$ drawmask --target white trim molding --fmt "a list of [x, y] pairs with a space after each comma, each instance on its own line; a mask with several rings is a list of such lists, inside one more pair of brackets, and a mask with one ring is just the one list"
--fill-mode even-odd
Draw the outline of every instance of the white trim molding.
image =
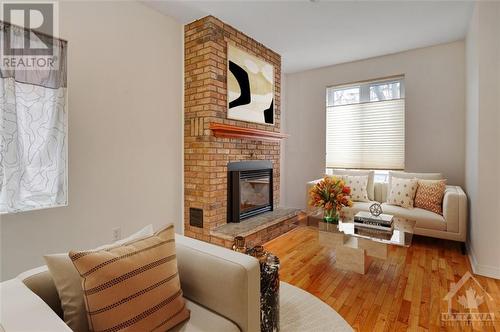
[[469, 261], [471, 265], [473, 273], [476, 274], [492, 278], [499, 279], [500, 279], [500, 267], [488, 265], [483, 265], [479, 264], [476, 258], [476, 256], [469, 243], [466, 244]]

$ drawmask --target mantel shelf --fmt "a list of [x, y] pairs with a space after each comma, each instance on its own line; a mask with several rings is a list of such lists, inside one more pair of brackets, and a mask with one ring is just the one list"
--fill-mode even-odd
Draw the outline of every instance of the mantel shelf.
[[275, 132], [242, 127], [217, 123], [211, 123], [209, 128], [212, 130], [215, 137], [230, 138], [235, 138], [257, 140], [276, 141], [280, 141], [283, 139], [288, 137], [290, 135]]

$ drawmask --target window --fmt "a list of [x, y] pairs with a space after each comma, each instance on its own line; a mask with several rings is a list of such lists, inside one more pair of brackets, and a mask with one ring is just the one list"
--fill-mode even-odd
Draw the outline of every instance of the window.
[[369, 90], [370, 88], [370, 101], [379, 101], [397, 99], [401, 98], [401, 82], [397, 81], [398, 82], [385, 82], [383, 83], [370, 85]]
[[337, 105], [345, 105], [349, 104], [358, 103], [360, 102], [360, 96], [359, 87], [349, 87], [351, 88], [333, 89], [331, 91], [331, 95], [330, 97], [334, 104]]
[[389, 170], [390, 169], [404, 169], [404, 121], [405, 117], [404, 84], [403, 77], [394, 78], [327, 88], [326, 99], [327, 128], [326, 157], [326, 168], [348, 168]]

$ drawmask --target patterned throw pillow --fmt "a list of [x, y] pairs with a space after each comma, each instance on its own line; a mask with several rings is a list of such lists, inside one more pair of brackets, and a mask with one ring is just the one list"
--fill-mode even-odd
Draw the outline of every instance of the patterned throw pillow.
[[367, 191], [369, 200], [372, 201], [375, 199], [374, 190], [374, 176], [375, 172], [374, 171], [362, 170], [354, 170], [350, 169], [346, 170], [338, 169], [333, 169], [332, 168], [331, 173], [332, 176], [336, 176], [341, 178], [345, 176], [363, 176], [367, 175], [368, 177]]
[[[61, 253], [59, 254], [45, 255], [44, 258], [57, 290], [61, 303], [65, 323], [75, 332], [85, 332], [89, 331], [87, 315], [85, 309], [85, 304], [80, 275], [69, 257], [68, 253]], [[108, 244], [94, 249], [95, 250], [108, 249], [112, 247], [117, 247], [123, 244], [154, 235], [153, 225], [148, 225], [141, 230], [127, 237], [112, 244]]]
[[442, 215], [442, 202], [444, 194], [446, 187], [446, 180], [418, 180], [418, 187], [415, 198], [415, 207], [425, 209]]
[[387, 199], [387, 203], [393, 205], [397, 205], [406, 208], [413, 208], [415, 195], [417, 189], [418, 183], [418, 179], [408, 179], [392, 177], [391, 186], [389, 190], [389, 194]]
[[351, 187], [351, 195], [350, 197], [352, 201], [369, 202], [367, 190], [369, 175], [357, 176], [353, 176], [345, 175], [341, 177], [347, 186]]
[[172, 224], [151, 236], [117, 247], [91, 251], [71, 251], [69, 255], [79, 273], [82, 278], [82, 285], [90, 331], [166, 331], [190, 317], [190, 311], [186, 308], [180, 285], [175, 251], [174, 232]]

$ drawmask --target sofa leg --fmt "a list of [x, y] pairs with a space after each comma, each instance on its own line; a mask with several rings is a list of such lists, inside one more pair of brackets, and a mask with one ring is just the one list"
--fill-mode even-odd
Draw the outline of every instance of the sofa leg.
[[462, 255], [466, 255], [467, 253], [465, 242], [461, 242], [460, 245]]

